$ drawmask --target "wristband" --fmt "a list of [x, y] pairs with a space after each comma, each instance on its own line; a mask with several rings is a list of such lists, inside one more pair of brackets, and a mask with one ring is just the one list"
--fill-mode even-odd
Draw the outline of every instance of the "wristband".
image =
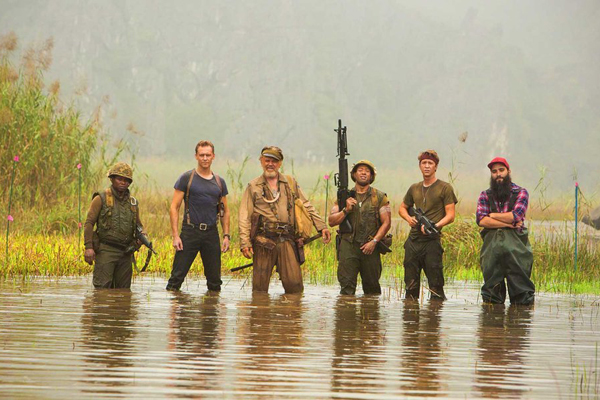
[[373, 238], [372, 241], [376, 243], [379, 241], [375, 238]]
[[341, 211], [345, 214], [343, 215], [347, 215], [348, 214], [348, 210], [347, 212], [346, 207], [344, 207]]

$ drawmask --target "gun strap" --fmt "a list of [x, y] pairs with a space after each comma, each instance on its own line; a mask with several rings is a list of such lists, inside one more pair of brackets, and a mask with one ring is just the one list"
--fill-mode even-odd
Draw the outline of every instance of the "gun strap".
[[145, 263], [143, 267], [140, 272], [145, 272], [148, 266], [152, 256], [152, 253], [151, 249], [148, 249], [148, 252]]

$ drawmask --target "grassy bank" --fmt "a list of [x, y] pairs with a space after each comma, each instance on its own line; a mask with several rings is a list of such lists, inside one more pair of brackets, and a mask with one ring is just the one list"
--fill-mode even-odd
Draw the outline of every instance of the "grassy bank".
[[[16, 234], [10, 239], [8, 260], [4, 260], [0, 269], [0, 276], [4, 278], [46, 276], [54, 277], [84, 275], [92, 272], [92, 267], [83, 262], [83, 244], [80, 244], [78, 235], [66, 235]], [[573, 244], [562, 236], [542, 236], [536, 239], [531, 237], [534, 253], [534, 269], [532, 278], [540, 291], [560, 293], [579, 293], [600, 294], [600, 273], [597, 267], [600, 263], [600, 254], [593, 245], [582, 243], [580, 247], [577, 272], [573, 268]], [[443, 239], [445, 250], [444, 259], [446, 279], [480, 281], [479, 254], [481, 243], [477, 229], [472, 222], [458, 219], [444, 234]], [[318, 241], [306, 247], [307, 262], [303, 265], [305, 282], [320, 284], [337, 284], [335, 249], [333, 243], [326, 246]], [[402, 261], [404, 256], [403, 244], [407, 233], [397, 232], [394, 239], [393, 252], [383, 257], [384, 268], [382, 279], [402, 289], [403, 275]], [[159, 254], [153, 257], [147, 273], [167, 277], [170, 273], [173, 255], [170, 236], [155, 234], [154, 243]], [[223, 271], [225, 275], [230, 275], [229, 269], [249, 262], [239, 253], [236, 229], [233, 229], [233, 247], [231, 251], [223, 255]], [[199, 256], [190, 273], [194, 278], [203, 272]], [[146, 249], [137, 255], [139, 265], [145, 260]], [[236, 276], [245, 276], [250, 273], [251, 268], [244, 271], [232, 273]], [[0, 242], [3, 248], [5, 243]]]

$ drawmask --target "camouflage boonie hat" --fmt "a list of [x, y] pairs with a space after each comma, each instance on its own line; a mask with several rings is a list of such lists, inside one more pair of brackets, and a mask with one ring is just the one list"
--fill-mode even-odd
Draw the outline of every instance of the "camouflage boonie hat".
[[123, 177], [129, 179], [133, 182], [133, 173], [132, 169], [130, 165], [124, 162], [118, 162], [111, 167], [108, 172], [107, 175], [109, 178], [113, 176], [118, 176]]
[[368, 167], [371, 171], [372, 178], [370, 183], [373, 183], [377, 174], [377, 171], [373, 163], [367, 160], [361, 160], [352, 165], [353, 166], [351, 172], [351, 178], [355, 183], [356, 181], [354, 174], [360, 165], [364, 165]]

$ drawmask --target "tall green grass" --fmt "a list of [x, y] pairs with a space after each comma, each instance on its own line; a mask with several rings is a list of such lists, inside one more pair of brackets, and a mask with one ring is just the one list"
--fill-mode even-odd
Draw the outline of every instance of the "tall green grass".
[[[15, 63], [17, 40], [13, 33], [0, 38], [0, 196], [7, 199], [14, 155], [20, 155], [20, 160], [15, 179], [12, 215], [15, 219], [11, 236], [0, 243], [0, 248], [8, 248], [6, 260], [0, 268], [0, 277], [62, 276], [88, 274], [93, 269], [83, 262], [83, 249], [78, 236], [79, 208], [86, 210], [92, 192], [109, 184], [104, 174], [109, 165], [126, 156], [134, 161], [124, 141], [111, 146], [102, 130], [99, 110], [89, 118], [83, 118], [80, 112], [60, 100], [60, 84], [56, 82], [45, 88], [43, 76], [51, 61], [52, 41], [27, 49], [19, 63]], [[565, 230], [559, 234], [539, 235], [531, 239], [535, 258], [533, 280], [542, 291], [600, 294], [600, 255], [594, 242], [582, 243], [579, 252], [579, 270], [573, 271], [573, 241], [565, 223]], [[130, 189], [140, 202], [141, 218], [159, 253], [150, 264], [149, 273], [167, 276], [170, 272], [173, 255], [170, 236], [169, 211], [171, 193], [162, 191], [137, 177]], [[445, 272], [448, 279], [481, 281], [479, 266], [480, 237], [478, 229], [470, 218], [460, 218], [445, 230], [443, 236]], [[238, 250], [237, 219], [240, 198], [249, 176], [259, 171], [254, 158], [248, 156], [240, 163], [221, 165], [218, 173], [227, 178], [230, 193], [228, 201], [231, 210], [232, 250], [223, 255], [223, 271], [248, 262]], [[307, 262], [303, 265], [305, 280], [312, 283], [335, 284], [337, 264], [334, 245], [315, 242], [306, 248]], [[324, 173], [331, 176], [331, 171], [317, 171], [314, 166], [298, 169], [291, 162], [286, 171], [309, 183], [303, 187], [319, 212], [325, 210], [325, 200], [328, 196]], [[395, 226], [392, 253], [383, 257], [383, 279], [402, 291], [404, 248], [407, 230]], [[544, 218], [551, 210], [545, 202], [531, 211]], [[400, 200], [391, 195], [394, 217]], [[199, 259], [191, 274], [199, 273], [201, 267]], [[470, 216], [470, 206], [462, 210], [463, 215]], [[83, 205], [78, 204], [80, 189], [83, 194]], [[173, 176], [192, 167], [191, 163]], [[79, 174], [77, 164], [81, 164], [81, 184]], [[145, 176], [135, 170], [136, 177]], [[242, 276], [250, 273], [249, 269], [242, 272]]]

